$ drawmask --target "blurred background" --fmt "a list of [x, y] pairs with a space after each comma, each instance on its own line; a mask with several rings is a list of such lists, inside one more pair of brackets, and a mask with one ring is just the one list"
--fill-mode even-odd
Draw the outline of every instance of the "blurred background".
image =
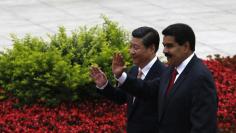
[[[196, 34], [197, 45], [196, 46], [196, 52], [199, 57], [204, 58], [209, 55], [219, 54], [223, 56], [233, 56], [236, 52], [236, 47], [234, 46], [236, 43], [236, 1], [234, 0], [185, 0], [0, 0], [0, 50], [11, 47], [12, 45], [10, 34], [13, 33], [19, 37], [23, 37], [28, 33], [34, 36], [39, 36], [46, 39], [48, 34], [54, 34], [58, 30], [58, 26], [63, 26], [67, 29], [68, 33], [80, 26], [91, 26], [102, 23], [101, 14], [105, 15], [110, 19], [117, 22], [125, 29], [130, 32], [135, 28], [142, 26], [151, 26], [158, 30], [159, 34], [168, 25], [179, 22], [188, 24], [192, 27]], [[161, 44], [158, 54], [162, 54], [162, 46]]]

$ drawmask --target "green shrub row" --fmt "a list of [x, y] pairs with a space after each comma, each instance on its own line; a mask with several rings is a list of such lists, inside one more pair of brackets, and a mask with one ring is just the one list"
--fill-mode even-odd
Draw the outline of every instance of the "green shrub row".
[[8, 49], [0, 54], [0, 84], [5, 90], [7, 92], [19, 98], [21, 103], [26, 103], [30, 104], [36, 102], [42, 102], [48, 105], [55, 105], [63, 101], [75, 101], [86, 96], [91, 96], [91, 94], [95, 94], [96, 89], [92, 89], [93, 84], [89, 76], [89, 69], [91, 65], [99, 65], [107, 74], [109, 79], [113, 78], [111, 70], [111, 61], [114, 53], [119, 51], [123, 54], [127, 61], [126, 63], [129, 67], [128, 45], [129, 35], [125, 30], [119, 27], [117, 23], [111, 21], [107, 18], [103, 17], [104, 22], [102, 25], [98, 25], [88, 28], [85, 26], [73, 31], [71, 35], [67, 35], [66, 31], [64, 27], [60, 27], [58, 32], [54, 35], [49, 35], [49, 40], [45, 41], [44, 39], [27, 35], [22, 39], [17, 38], [16, 36], [12, 36], [13, 42], [13, 48]]

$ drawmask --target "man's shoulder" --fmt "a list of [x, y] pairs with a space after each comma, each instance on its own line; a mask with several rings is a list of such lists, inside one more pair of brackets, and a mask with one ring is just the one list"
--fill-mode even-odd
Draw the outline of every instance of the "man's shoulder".
[[167, 69], [167, 65], [159, 60], [158, 58], [154, 64], [156, 64], [159, 68], [160, 69], [163, 71]]
[[138, 72], [138, 66], [134, 65], [133, 66], [132, 65], [128, 71], [128, 74], [131, 75], [132, 75]]
[[202, 60], [203, 59], [198, 58], [197, 59], [192, 67], [191, 72], [192, 72], [191, 76], [197, 75], [196, 76], [204, 78], [202, 77], [212, 77], [212, 73], [211, 72], [208, 68], [204, 63]]

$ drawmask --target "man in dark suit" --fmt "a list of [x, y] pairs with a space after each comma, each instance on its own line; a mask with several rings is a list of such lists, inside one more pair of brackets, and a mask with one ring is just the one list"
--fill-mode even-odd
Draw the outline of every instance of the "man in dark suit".
[[[128, 107], [127, 116], [127, 133], [153, 133], [157, 132], [157, 126], [156, 122], [158, 121], [157, 100], [153, 98], [140, 98], [130, 95], [123, 91], [118, 87], [113, 87], [107, 80], [104, 75], [105, 79], [101, 84], [99, 81], [101, 77], [95, 77], [91, 76], [94, 80], [98, 88], [101, 89], [102, 94], [106, 96], [117, 103], [122, 104], [127, 103]], [[165, 67], [159, 60], [156, 55], [156, 53], [159, 47], [159, 35], [157, 31], [152, 28], [148, 27], [142, 27], [135, 29], [132, 33], [132, 38], [130, 44], [130, 54], [135, 65], [129, 70], [128, 75], [132, 77], [137, 77], [143, 80], [150, 80], [155, 78], [160, 77], [161, 73], [164, 71]], [[96, 68], [92, 68], [91, 75], [92, 75]]]
[[158, 95], [158, 120], [157, 124], [159, 125], [159, 133], [217, 133], [217, 94], [212, 74], [199, 58], [195, 55], [195, 36], [192, 28], [185, 24], [178, 23], [169, 26], [163, 30], [162, 34], [164, 35], [163, 42], [164, 49], [163, 51], [168, 60], [169, 67], [163, 74], [160, 79], [158, 79], [148, 82], [139, 80], [139, 79], [131, 77], [124, 72], [123, 73], [124, 66], [122, 62], [122, 57], [120, 54], [116, 54], [113, 59], [113, 64], [112, 66], [113, 72], [118, 79], [117, 79], [121, 85], [120, 88], [125, 91], [139, 98], [157, 97], [155, 96]]

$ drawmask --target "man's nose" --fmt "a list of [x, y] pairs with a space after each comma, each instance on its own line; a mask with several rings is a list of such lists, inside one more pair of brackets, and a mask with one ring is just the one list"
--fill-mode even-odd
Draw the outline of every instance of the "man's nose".
[[135, 50], [132, 48], [131, 47], [129, 51], [130, 53], [131, 54], [135, 54]]

